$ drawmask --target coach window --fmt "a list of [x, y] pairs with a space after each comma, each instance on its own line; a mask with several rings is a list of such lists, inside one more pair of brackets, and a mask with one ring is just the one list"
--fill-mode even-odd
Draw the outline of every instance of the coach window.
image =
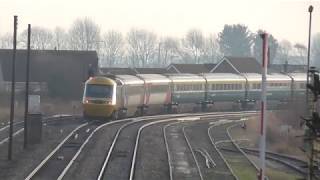
[[215, 90], [215, 84], [212, 84], [211, 86], [211, 90]]

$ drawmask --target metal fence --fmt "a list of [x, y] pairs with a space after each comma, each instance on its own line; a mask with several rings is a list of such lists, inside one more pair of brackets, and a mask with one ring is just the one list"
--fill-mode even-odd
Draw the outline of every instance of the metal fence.
[[[46, 93], [48, 92], [48, 88], [47, 83], [43, 82], [29, 82], [29, 91], [33, 93], [38, 93], [43, 94], [41, 93]], [[0, 92], [5, 93], [11, 92], [11, 82], [4, 81], [6, 82], [0, 82]], [[15, 91], [16, 93], [20, 93], [25, 91], [25, 82], [16, 82], [15, 87]]]

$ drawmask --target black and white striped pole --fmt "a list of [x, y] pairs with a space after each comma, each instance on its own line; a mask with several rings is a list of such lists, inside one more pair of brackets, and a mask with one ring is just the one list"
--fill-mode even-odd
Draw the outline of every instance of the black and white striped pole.
[[266, 136], [267, 116], [267, 111], [266, 113], [267, 107], [266, 109], [267, 103], [267, 78], [268, 58], [268, 33], [264, 33], [260, 35], [263, 41], [263, 45], [262, 70], [262, 84], [261, 103], [261, 108], [260, 137], [260, 165], [259, 176], [259, 180], [264, 180], [265, 178], [265, 160], [266, 140]]

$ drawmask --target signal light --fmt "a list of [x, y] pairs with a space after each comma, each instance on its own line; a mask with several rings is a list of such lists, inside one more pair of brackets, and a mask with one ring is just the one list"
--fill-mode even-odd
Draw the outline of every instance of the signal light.
[[86, 104], [90, 103], [89, 102], [89, 100], [88, 99], [84, 99], [83, 103]]
[[314, 95], [314, 101], [317, 101], [318, 97], [318, 96], [320, 93], [320, 80], [319, 75], [318, 73], [317, 75], [315, 70], [310, 70], [310, 71], [312, 74], [312, 84], [307, 84], [307, 88], [309, 88], [312, 92]]
[[312, 115], [313, 116], [307, 119], [305, 118], [301, 118], [305, 120], [306, 124], [307, 127], [311, 130], [313, 134], [319, 137], [320, 137], [320, 118], [318, 113], [317, 112], [313, 112]]

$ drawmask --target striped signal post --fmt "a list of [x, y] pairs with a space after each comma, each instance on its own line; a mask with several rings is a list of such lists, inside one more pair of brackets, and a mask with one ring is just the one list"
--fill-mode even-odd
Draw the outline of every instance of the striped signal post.
[[267, 102], [267, 88], [266, 90], [267, 85], [267, 81], [266, 74], [267, 76], [268, 58], [268, 33], [264, 33], [260, 35], [263, 40], [263, 45], [262, 70], [262, 84], [261, 103], [261, 113], [260, 132], [260, 163], [259, 180], [264, 180], [265, 178], [265, 158], [266, 142], [266, 138], [267, 114], [266, 110]]

